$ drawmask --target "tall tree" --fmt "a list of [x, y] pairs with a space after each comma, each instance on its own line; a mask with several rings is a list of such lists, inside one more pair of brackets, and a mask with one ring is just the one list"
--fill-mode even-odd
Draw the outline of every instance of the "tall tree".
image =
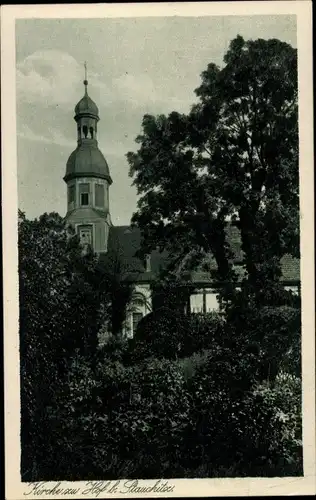
[[90, 358], [97, 346], [97, 334], [103, 319], [100, 314], [100, 305], [106, 300], [107, 289], [101, 286], [96, 264], [96, 257], [92, 254], [83, 256], [79, 240], [65, 224], [64, 220], [57, 214], [44, 214], [39, 219], [29, 220], [20, 211], [18, 224], [19, 266], [20, 334], [22, 437], [22, 469], [24, 473], [33, 460], [34, 468], [38, 465], [48, 451], [45, 443], [50, 430], [45, 427], [49, 408], [65, 380], [69, 363], [78, 351]]
[[98, 264], [98, 270], [101, 282], [108, 291], [108, 301], [106, 305], [108, 321], [105, 325], [107, 332], [118, 338], [122, 333], [123, 326], [126, 319], [127, 309], [133, 298], [133, 286], [129, 277], [130, 271], [120, 253], [118, 246], [112, 244], [109, 246], [107, 254], [103, 256], [102, 260]]
[[245, 41], [240, 35], [232, 41], [224, 59], [224, 66], [220, 68], [211, 63], [202, 74], [201, 86], [195, 91], [199, 99], [187, 116], [173, 111], [169, 116], [143, 116], [142, 132], [135, 141], [140, 145], [138, 152], [127, 154], [131, 174], [140, 196], [137, 210], [132, 221], [143, 229], [144, 252], [156, 247], [166, 248], [178, 260], [194, 249], [197, 255], [211, 252], [218, 263], [214, 279], [231, 284], [225, 288], [227, 298], [234, 292], [235, 274], [232, 263], [233, 254], [227, 234], [227, 223], [238, 226], [240, 233], [246, 274], [245, 289], [257, 301], [274, 302], [281, 273], [281, 257], [287, 253], [297, 256], [299, 233], [298, 117], [297, 100], [297, 52], [291, 46], [278, 40]]

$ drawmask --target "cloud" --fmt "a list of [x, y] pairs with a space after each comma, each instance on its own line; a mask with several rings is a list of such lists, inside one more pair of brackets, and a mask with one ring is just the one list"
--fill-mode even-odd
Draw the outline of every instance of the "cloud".
[[[37, 51], [27, 57], [17, 65], [16, 78], [16, 86], [18, 99], [25, 102], [47, 106], [52, 105], [74, 104], [74, 99], [77, 89], [79, 94], [82, 89], [83, 67], [72, 56], [65, 52], [54, 50]], [[95, 73], [89, 73], [89, 82], [90, 85], [104, 91], [107, 87]]]
[[[46, 108], [52, 105], [74, 105], [74, 95], [80, 95], [83, 91], [82, 85], [83, 73], [83, 67], [76, 59], [66, 52], [55, 50], [39, 50], [28, 56], [17, 65], [16, 80], [17, 97], [19, 101], [36, 104]], [[188, 107], [188, 98], [179, 97], [180, 89], [170, 95], [170, 86], [163, 81], [154, 82], [147, 73], [133, 74], [127, 72], [104, 83], [98, 74], [90, 71], [88, 73], [89, 86], [96, 100], [102, 99], [106, 107], [124, 103], [126, 107], [138, 108], [151, 106], [154, 112], [157, 108], [170, 107]]]
[[113, 80], [113, 87], [116, 92], [116, 97], [121, 100], [138, 105], [142, 102], [153, 102], [157, 100], [157, 92], [153, 83], [150, 77], [146, 75], [138, 75], [138, 76], [127, 73]]
[[[83, 94], [83, 68], [73, 56], [66, 52], [55, 50], [40, 50], [33, 53], [17, 64], [18, 137], [33, 142], [49, 144], [67, 148], [73, 147], [76, 137], [76, 130], [74, 125], [69, 122], [69, 114]], [[134, 138], [138, 133], [143, 113], [167, 113], [174, 109], [186, 112], [191, 104], [189, 99], [180, 94], [181, 90], [176, 85], [171, 88], [162, 77], [158, 82], [145, 72], [136, 73], [128, 72], [117, 74], [110, 79], [106, 74], [102, 77], [89, 69], [88, 73], [89, 87], [89, 93], [98, 105], [103, 123], [99, 133], [100, 147], [104, 146], [105, 154], [122, 155], [134, 146]], [[55, 105], [55, 110], [48, 109]]]
[[[19, 138], [33, 142], [55, 145], [60, 147], [67, 148], [70, 150], [75, 148], [74, 138], [69, 139], [65, 136], [58, 130], [54, 128], [47, 128], [47, 134], [43, 135], [35, 132], [26, 124], [22, 124], [17, 133], [17, 135]], [[107, 157], [123, 157], [127, 149], [122, 142], [116, 141], [109, 141], [100, 145], [101, 149], [105, 153]]]
[[192, 102], [192, 96], [186, 93], [181, 96], [181, 90], [177, 85], [171, 86], [168, 82], [161, 80], [155, 83], [148, 75], [144, 73], [137, 75], [126, 73], [116, 78], [112, 81], [112, 86], [116, 101], [124, 101], [129, 105], [135, 108], [141, 108], [145, 107], [151, 109], [153, 113], [158, 111], [163, 113], [175, 109], [179, 111], [188, 111]]
[[69, 147], [71, 145], [71, 141], [66, 139], [58, 130], [54, 129], [48, 129], [48, 135], [44, 135], [38, 134], [31, 130], [29, 126], [23, 123], [17, 133], [18, 137], [31, 141], [44, 143], [49, 144], [55, 144], [62, 147]]

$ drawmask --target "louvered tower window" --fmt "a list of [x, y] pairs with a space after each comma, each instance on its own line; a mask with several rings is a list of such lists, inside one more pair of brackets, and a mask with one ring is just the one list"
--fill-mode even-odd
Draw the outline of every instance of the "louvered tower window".
[[82, 183], [80, 184], [79, 185], [79, 189], [80, 205], [83, 206], [88, 206], [90, 202], [90, 185], [87, 183]]

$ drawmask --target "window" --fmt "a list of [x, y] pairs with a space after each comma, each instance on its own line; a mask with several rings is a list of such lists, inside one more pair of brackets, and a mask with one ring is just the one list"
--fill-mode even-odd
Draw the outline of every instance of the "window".
[[146, 272], [150, 272], [151, 270], [151, 257], [148, 253], [145, 257], [145, 268]]
[[91, 230], [87, 229], [81, 229], [80, 232], [80, 239], [83, 244], [91, 244]]
[[216, 292], [207, 290], [200, 290], [190, 296], [190, 309], [192, 313], [205, 313], [213, 311], [219, 311], [219, 305]]
[[203, 293], [196, 293], [190, 296], [190, 306], [191, 312], [196, 313], [202, 313], [203, 311]]
[[89, 194], [87, 193], [82, 193], [81, 196], [81, 204], [82, 206], [86, 206], [89, 205]]
[[70, 204], [75, 202], [75, 185], [72, 185], [68, 187], [68, 203]]
[[85, 138], [87, 138], [88, 132], [88, 127], [85, 125], [83, 125], [83, 133]]
[[102, 184], [96, 184], [95, 187], [95, 205], [99, 207], [104, 207], [105, 202], [104, 189], [104, 185]]
[[92, 246], [93, 242], [92, 241], [92, 226], [79, 226], [78, 229], [79, 236], [81, 245], [85, 248]]
[[218, 311], [219, 309], [219, 304], [217, 296], [218, 294], [215, 292], [209, 292], [207, 293], [206, 294], [206, 312]]
[[89, 201], [90, 185], [87, 183], [82, 183], [80, 184], [79, 185], [80, 204], [81, 206], [85, 206], [89, 205]]
[[138, 324], [142, 318], [143, 316], [143, 314], [138, 312], [134, 313], [133, 312], [132, 319], [133, 327], [132, 325], [133, 330], [132, 330], [134, 335], [135, 334]]

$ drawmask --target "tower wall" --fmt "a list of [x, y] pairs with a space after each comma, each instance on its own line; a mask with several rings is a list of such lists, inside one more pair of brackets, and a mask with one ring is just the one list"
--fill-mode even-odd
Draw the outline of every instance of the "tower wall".
[[[67, 215], [74, 210], [79, 210], [88, 207], [95, 208], [109, 214], [109, 184], [107, 180], [96, 177], [77, 177], [67, 182]], [[86, 201], [88, 197], [88, 203], [83, 205]], [[89, 195], [86, 197], [85, 194]]]

